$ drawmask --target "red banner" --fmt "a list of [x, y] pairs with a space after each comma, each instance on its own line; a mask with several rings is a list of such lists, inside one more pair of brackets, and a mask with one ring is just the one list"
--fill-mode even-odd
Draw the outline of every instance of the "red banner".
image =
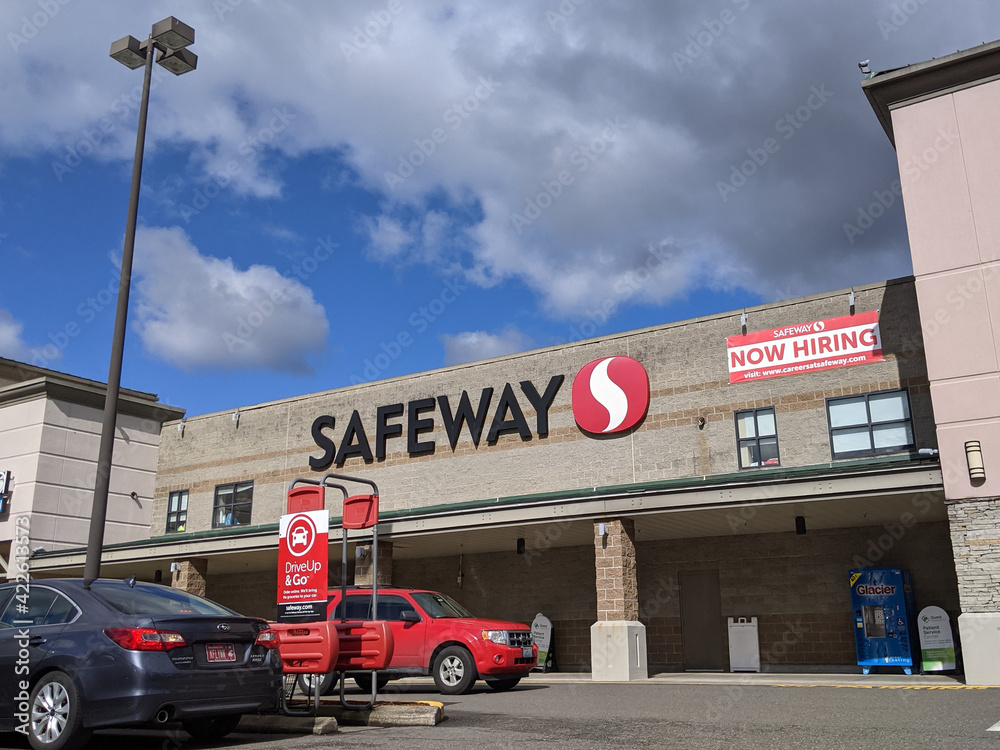
[[279, 522], [278, 578], [277, 594], [278, 621], [305, 621], [326, 619], [326, 610], [328, 590], [328, 542], [329, 518], [325, 509], [282, 515]]
[[730, 384], [882, 361], [883, 357], [877, 310], [863, 313], [727, 337], [727, 354]]

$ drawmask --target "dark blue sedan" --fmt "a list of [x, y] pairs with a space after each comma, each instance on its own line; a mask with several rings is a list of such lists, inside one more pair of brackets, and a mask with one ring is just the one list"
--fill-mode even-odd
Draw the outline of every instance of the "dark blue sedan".
[[217, 739], [234, 730], [242, 713], [276, 711], [282, 682], [276, 634], [263, 619], [242, 616], [218, 604], [180, 590], [134, 581], [97, 580], [87, 589], [82, 580], [36, 579], [27, 584], [0, 584], [0, 730], [25, 733], [33, 749], [70, 750], [84, 745], [95, 728], [178, 723], [197, 739]]

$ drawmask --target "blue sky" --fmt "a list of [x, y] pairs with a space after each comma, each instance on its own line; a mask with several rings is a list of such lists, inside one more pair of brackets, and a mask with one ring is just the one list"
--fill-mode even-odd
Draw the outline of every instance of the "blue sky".
[[123, 383], [199, 414], [910, 274], [904, 219], [898, 197], [870, 226], [860, 215], [899, 179], [894, 154], [860, 88], [859, 59], [881, 71], [967, 48], [999, 36], [1000, 9], [980, 2], [786, 2], [759, 0], [612, 3], [593, 0], [482, 2], [252, 2], [20, 0], [0, 6], [0, 252], [5, 278], [0, 299], [0, 355], [99, 380], [106, 379], [142, 71], [131, 71], [107, 57], [111, 41], [127, 34], [143, 38], [152, 23], [171, 14], [195, 27], [199, 70], [177, 78], [155, 67]]

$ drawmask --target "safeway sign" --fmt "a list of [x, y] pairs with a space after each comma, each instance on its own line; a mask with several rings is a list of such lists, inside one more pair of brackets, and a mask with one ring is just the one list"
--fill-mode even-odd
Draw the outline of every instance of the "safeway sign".
[[727, 337], [727, 353], [730, 383], [736, 383], [870, 363], [884, 360], [877, 310], [854, 315], [816, 321], [742, 335]]
[[278, 584], [277, 591], [278, 621], [313, 621], [326, 619], [328, 572], [328, 542], [329, 520], [326, 509], [282, 515], [279, 522]]

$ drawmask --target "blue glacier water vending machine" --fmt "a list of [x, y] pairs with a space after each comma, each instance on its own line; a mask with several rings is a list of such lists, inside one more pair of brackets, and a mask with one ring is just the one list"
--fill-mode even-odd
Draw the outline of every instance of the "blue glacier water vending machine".
[[906, 674], [910, 676], [915, 660], [916, 636], [915, 619], [916, 615], [910, 573], [897, 568], [864, 568], [850, 571], [850, 583], [858, 666], [862, 666], [864, 674], [869, 674], [872, 666], [901, 666]]

